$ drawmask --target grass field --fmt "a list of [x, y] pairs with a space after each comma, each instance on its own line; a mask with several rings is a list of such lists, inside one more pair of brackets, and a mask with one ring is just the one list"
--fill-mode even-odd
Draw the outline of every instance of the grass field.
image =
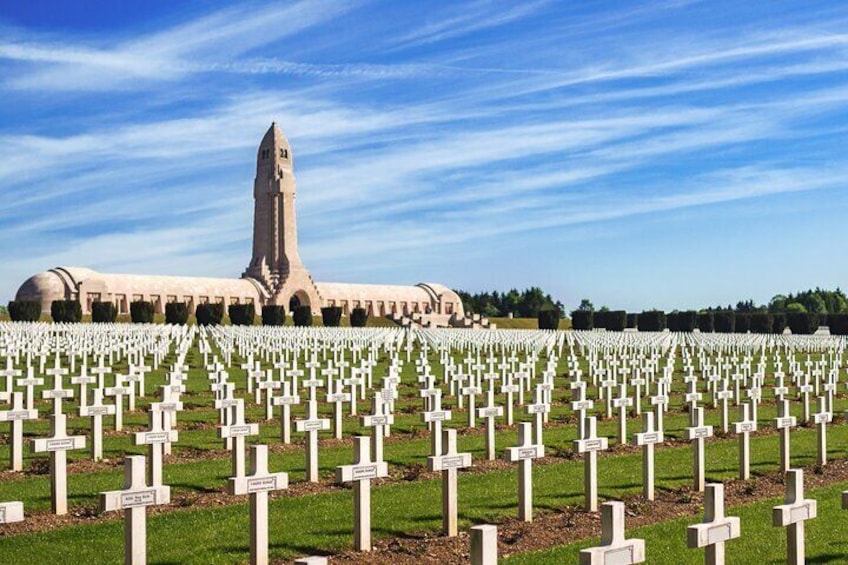
[[[231, 463], [211, 425], [217, 418], [199, 352], [194, 347], [187, 359], [191, 367], [183, 400], [187, 410], [179, 415], [180, 440], [173, 448], [179, 457], [165, 466], [164, 479], [177, 503], [166, 512], [151, 514], [149, 521], [149, 557], [151, 563], [239, 563], [248, 560], [246, 503], [223, 495]], [[396, 424], [384, 449], [391, 473], [390, 481], [372, 487], [373, 529], [376, 538], [404, 538], [414, 531], [436, 535], [440, 528], [440, 480], [419, 472], [429, 451], [429, 440], [420, 422], [421, 405], [412, 364], [406, 364], [396, 408]], [[271, 504], [271, 554], [277, 559], [289, 559], [297, 555], [343, 551], [351, 547], [352, 490], [327, 485], [314, 492], [276, 495]], [[582, 504], [583, 463], [572, 456], [571, 441], [576, 438], [574, 417], [567, 405], [565, 378], [558, 376], [550, 425], [544, 430], [549, 459], [534, 469], [535, 503], [538, 513], [553, 513]], [[121, 521], [93, 521], [46, 531], [5, 536], [0, 544], [0, 563], [19, 562], [35, 550], [46, 561], [66, 562], [113, 563], [122, 550]], [[482, 465], [482, 470], [460, 473], [459, 492], [460, 526], [464, 528], [476, 523], [500, 523], [515, 517], [517, 502], [517, 476], [512, 467]], [[144, 453], [143, 448], [132, 446], [127, 433], [145, 428], [147, 399], [138, 399], [138, 412], [125, 415], [126, 433], [107, 437], [104, 452], [111, 462], [83, 468], [69, 477], [69, 501], [73, 514], [96, 515], [98, 492], [120, 488], [123, 481], [120, 460], [123, 453]], [[45, 516], [49, 509], [49, 484], [43, 456], [26, 453], [26, 474], [0, 474], [0, 500], [23, 500], [28, 515]], [[604, 453], [599, 462], [600, 495], [603, 500], [637, 496], [641, 491], [641, 452], [627, 448]], [[646, 532], [650, 563], [688, 563], [702, 560], [699, 553], [685, 549], [684, 523], [674, 521], [638, 530]], [[656, 453], [658, 490], [686, 490], [691, 482], [691, 447], [674, 441]], [[774, 502], [741, 507], [747, 541], [738, 543], [740, 555], [759, 555], [761, 542], [769, 546], [763, 555], [780, 555], [781, 531], [760, 526]], [[737, 439], [728, 436], [707, 442], [707, 480], [727, 481], [737, 474]], [[752, 470], [755, 476], [776, 471], [778, 436], [763, 433], [752, 438]], [[261, 422], [265, 411], [244, 394], [244, 372], [233, 369], [230, 376], [246, 399], [248, 421], [260, 422], [261, 436], [250, 441], [279, 445], [279, 422]], [[304, 457], [299, 444], [271, 452], [271, 470], [289, 472], [294, 491], [304, 480]], [[351, 463], [351, 443], [338, 444], [323, 433], [320, 459], [322, 480], [328, 483], [336, 465]], [[471, 452], [478, 463], [484, 456], [483, 429], [465, 430], [466, 412], [445, 401], [455, 412], [450, 425], [461, 429], [459, 449]], [[575, 563], [578, 547], [596, 542], [588, 538], [577, 544], [512, 558], [515, 563]], [[816, 447], [815, 429], [798, 429], [792, 433], [792, 466], [813, 466]], [[688, 419], [681, 406], [681, 383], [678, 377], [673, 404], [664, 421], [667, 439], [681, 439]], [[815, 530], [811, 524], [811, 549], [843, 556], [840, 528]], [[829, 430], [830, 456], [847, 458], [848, 428], [840, 418]], [[43, 419], [24, 425], [28, 437], [46, 435], [48, 404], [37, 402]], [[517, 442], [515, 427], [500, 426], [497, 435], [498, 453]], [[366, 432], [355, 417], [345, 416], [345, 437]], [[764, 403], [759, 412], [760, 428], [767, 428], [776, 411]], [[599, 422], [599, 433], [615, 440], [616, 419]], [[84, 419], [71, 417], [68, 426], [73, 433], [85, 433], [89, 424]], [[164, 380], [160, 370], [146, 379], [148, 396]], [[839, 394], [835, 406], [837, 415], [848, 408], [848, 399]], [[719, 411], [708, 409], [707, 424], [719, 425]], [[629, 418], [629, 434], [639, 430], [639, 418]], [[8, 461], [8, 445], [0, 445], [0, 461]], [[374, 375], [384, 374], [386, 359], [381, 358]], [[86, 460], [86, 452], [73, 452], [71, 461]], [[527, 420], [522, 410], [516, 410], [517, 420]], [[358, 404], [360, 414], [368, 412], [366, 403]], [[294, 408], [293, 417], [302, 415], [303, 406]], [[302, 434], [293, 433], [295, 443], [302, 443]], [[757, 512], [760, 506], [767, 510], [764, 519]], [[322, 414], [330, 416], [329, 407], [322, 407]], [[562, 360], [558, 375], [566, 371]], [[843, 519], [835, 510], [833, 520]], [[792, 409], [800, 416], [800, 405]]]

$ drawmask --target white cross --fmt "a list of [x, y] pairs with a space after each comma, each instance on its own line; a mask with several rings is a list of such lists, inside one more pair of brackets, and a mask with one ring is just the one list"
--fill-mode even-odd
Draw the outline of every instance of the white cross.
[[780, 433], [780, 468], [781, 472], [785, 472], [789, 470], [790, 466], [790, 430], [797, 425], [797, 421], [795, 417], [790, 415], [789, 400], [782, 400], [778, 402], [778, 416], [773, 420], [774, 426]]
[[625, 506], [623, 502], [607, 502], [602, 505], [601, 514], [602, 530], [600, 546], [581, 550], [580, 555], [580, 565], [631, 565], [645, 562], [645, 542], [641, 539], [625, 539]]
[[634, 434], [634, 443], [638, 446], [642, 446], [643, 458], [643, 494], [646, 500], [650, 501], [654, 500], [654, 445], [664, 442], [664, 434], [662, 430], [655, 429], [654, 422], [654, 414], [650, 412], [646, 412], [642, 414], [643, 426], [643, 431], [639, 433]]
[[250, 565], [267, 565], [269, 561], [268, 556], [268, 493], [277, 490], [282, 490], [288, 488], [288, 474], [283, 472], [275, 473], [268, 473], [268, 445], [252, 445], [250, 455], [250, 475], [242, 477], [234, 477], [229, 479], [229, 492], [234, 495], [250, 495], [250, 530], [251, 534], [250, 545]]
[[705, 426], [703, 422], [703, 408], [695, 407], [692, 417], [692, 426], [685, 429], [684, 434], [684, 439], [693, 443], [693, 463], [694, 489], [699, 492], [703, 491], [705, 487], [705, 452], [704, 443], [706, 438], [713, 436], [713, 426]]
[[574, 440], [573, 444], [576, 452], [584, 455], [584, 507], [587, 512], [597, 512], [597, 452], [608, 449], [608, 438], [597, 436], [597, 426], [596, 417], [586, 417], [583, 426], [585, 438]]
[[329, 429], [330, 425], [329, 419], [319, 418], [317, 412], [317, 400], [309, 400], [307, 418], [295, 421], [296, 431], [307, 433], [306, 454], [306, 470], [307, 480], [311, 482], [318, 482], [318, 431]]
[[797, 469], [791, 469], [786, 472], [786, 489], [785, 504], [773, 507], [773, 527], [786, 527], [787, 537], [787, 565], [802, 565], [805, 561], [805, 550], [804, 521], [817, 517], [817, 501], [813, 499], [804, 499], [803, 470]]
[[431, 425], [431, 455], [439, 455], [442, 451], [442, 447], [441, 443], [442, 437], [441, 431], [443, 422], [451, 419], [452, 415], [451, 411], [441, 409], [441, 390], [437, 389], [438, 392], [433, 396], [432, 400], [431, 411], [421, 413], [422, 421]]
[[145, 456], [126, 456], [124, 468], [125, 481], [123, 490], [101, 492], [100, 497], [100, 507], [103, 512], [120, 510], [124, 510], [125, 546], [125, 565], [143, 565], [147, 564], [146, 547], [146, 506], [162, 505], [170, 503], [170, 486], [146, 486], [145, 481]]
[[442, 433], [442, 451], [440, 455], [434, 455], [427, 458], [428, 471], [441, 471], [443, 484], [442, 493], [443, 534], [454, 538], [457, 534], [457, 469], [470, 467], [472, 458], [470, 453], [461, 453], [457, 452], [456, 429], [444, 429]]
[[533, 500], [532, 477], [532, 459], [544, 457], [545, 451], [544, 445], [538, 442], [533, 443], [533, 424], [523, 421], [519, 426], [519, 446], [506, 448], [505, 457], [508, 461], [519, 463], [519, 519], [526, 522], [532, 522], [533, 518], [532, 504]]
[[218, 437], [222, 439], [232, 439], [233, 443], [231, 452], [232, 456], [232, 474], [236, 477], [242, 477], [245, 473], [245, 437], [259, 435], [259, 428], [258, 424], [249, 424], [245, 422], [243, 399], [237, 399], [235, 404], [230, 408], [231, 414], [231, 424], [218, 428]]
[[12, 405], [10, 410], [0, 411], [0, 422], [9, 422], [11, 430], [10, 462], [12, 471], [23, 471], [23, 420], [33, 420], [38, 418], [38, 410], [24, 408], [22, 393], [13, 391], [11, 401]]
[[97, 461], [102, 459], [102, 439], [103, 431], [102, 420], [104, 415], [113, 415], [116, 411], [116, 406], [103, 404], [103, 391], [98, 387], [93, 390], [93, 400], [91, 404], [79, 407], [79, 415], [82, 417], [89, 417], [91, 425], [91, 454], [92, 460]]
[[148, 414], [149, 431], [135, 432], [134, 437], [134, 445], [148, 445], [148, 483], [152, 486], [162, 486], [163, 444], [174, 442], [178, 441], [178, 431], [163, 428], [163, 414], [152, 405]]
[[725, 565], [725, 542], [739, 537], [741, 532], [740, 519], [736, 517], [725, 517], [724, 508], [724, 484], [719, 483], [706, 485], [704, 523], [692, 525], [687, 528], [687, 539], [689, 548], [705, 548], [705, 565]]
[[296, 391], [296, 387], [294, 387], [292, 382], [284, 382], [282, 384], [282, 395], [273, 397], [272, 401], [273, 405], [280, 407], [281, 432], [281, 441], [286, 444], [291, 443], [291, 406], [300, 404], [301, 400], [299, 395], [292, 390]]
[[355, 440], [354, 453], [354, 464], [336, 467], [336, 481], [340, 483], [354, 482], [354, 546], [357, 551], [371, 551], [371, 507], [370, 484], [372, 479], [386, 477], [388, 473], [388, 465], [383, 461], [370, 459], [370, 439], [366, 436], [356, 436]]
[[385, 402], [379, 394], [375, 394], [372, 398], [371, 406], [372, 414], [361, 417], [361, 422], [363, 426], [372, 428], [372, 440], [371, 442], [372, 452], [371, 456], [373, 461], [383, 461], [383, 448], [384, 428], [391, 426], [394, 422], [394, 415], [387, 411], [387, 407]]
[[749, 417], [750, 411], [750, 407], [746, 402], [739, 405], [739, 421], [734, 424], [734, 432], [739, 435], [740, 448], [739, 453], [740, 460], [739, 465], [739, 479], [746, 480], [750, 478], [750, 434], [757, 431], [757, 421]]
[[49, 452], [50, 456], [51, 482], [51, 505], [53, 513], [57, 515], [67, 514], [67, 450], [84, 449], [86, 440], [84, 436], [68, 436], [66, 429], [66, 415], [60, 413], [51, 415], [51, 436], [47, 438], [40, 438], [31, 441], [31, 450], [36, 453]]

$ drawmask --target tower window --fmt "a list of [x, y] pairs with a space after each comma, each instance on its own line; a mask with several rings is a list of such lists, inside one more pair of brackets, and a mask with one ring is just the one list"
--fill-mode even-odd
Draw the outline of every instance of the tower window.
[[286, 159], [288, 158], [288, 153], [287, 149], [283, 148], [281, 148], [280, 151], [280, 157]]

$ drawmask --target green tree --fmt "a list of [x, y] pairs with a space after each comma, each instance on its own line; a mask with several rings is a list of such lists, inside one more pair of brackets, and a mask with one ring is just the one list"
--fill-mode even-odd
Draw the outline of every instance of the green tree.
[[588, 299], [587, 298], [583, 298], [580, 303], [580, 304], [577, 309], [577, 310], [582, 311], [594, 311], [594, 306], [592, 302]]

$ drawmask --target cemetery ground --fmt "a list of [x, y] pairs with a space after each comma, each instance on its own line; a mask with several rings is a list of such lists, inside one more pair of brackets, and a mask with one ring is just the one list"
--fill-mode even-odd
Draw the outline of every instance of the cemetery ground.
[[[343, 440], [331, 439], [332, 432], [320, 433], [320, 483], [306, 483], [302, 433], [292, 432], [292, 445], [280, 443], [279, 411], [266, 423], [265, 412], [244, 389], [244, 371], [230, 369], [231, 380], [240, 385], [235, 395], [245, 400], [245, 421], [260, 424], [260, 434], [247, 442], [270, 445], [270, 470], [289, 472], [290, 489], [271, 494], [269, 522], [271, 559], [282, 562], [304, 554], [331, 554], [335, 563], [463, 563], [468, 561], [467, 536], [441, 537], [441, 479], [425, 468], [431, 440], [419, 414], [423, 410], [414, 363], [405, 363], [402, 370], [394, 422], [383, 449], [390, 475], [372, 485], [372, 525], [376, 548], [368, 555], [351, 551], [353, 491], [332, 481], [334, 468], [351, 462], [353, 436], [371, 433], [345, 410]], [[454, 413], [447, 427], [459, 429], [459, 450], [473, 454], [474, 467], [459, 474], [459, 530], [481, 523], [498, 523], [501, 555], [505, 563], [576, 563], [578, 550], [598, 543], [599, 515], [583, 511], [583, 461], [571, 448], [578, 436], [564, 355], [557, 365], [549, 424], [544, 427], [545, 458], [535, 460], [533, 475], [535, 521], [530, 524], [517, 521], [517, 466], [502, 459], [486, 461], [485, 426], [479, 419], [475, 428], [467, 428], [466, 408], [460, 410], [451, 398], [443, 403]], [[115, 563], [124, 550], [120, 515], [98, 512], [98, 494], [122, 486], [124, 454], [146, 454], [146, 446], [133, 446], [130, 433], [147, 430], [147, 408], [175, 357], [173, 352], [145, 380], [146, 397], [136, 399], [136, 411], [124, 413], [124, 431], [112, 432], [111, 417], [106, 418], [102, 461], [92, 462], [86, 450], [69, 452], [68, 516], [51, 515], [47, 459], [42, 454], [24, 453], [24, 473], [0, 471], [0, 501], [22, 500], [28, 518], [22, 523], [0, 525], [0, 563], [30, 562], [28, 556], [37, 555], [37, 562]], [[227, 495], [226, 485], [231, 473], [230, 455], [215, 432], [218, 415], [197, 341], [184, 358], [189, 367], [178, 420], [179, 440], [165, 459], [163, 483], [171, 486], [171, 504], [149, 509], [148, 554], [150, 563], [239, 563], [248, 561], [247, 504], [243, 497]], [[611, 450], [599, 455], [598, 478], [600, 499], [627, 501], [627, 537], [646, 538], [649, 563], [701, 563], [703, 553], [686, 548], [685, 529], [703, 516], [702, 494], [692, 491], [692, 446], [682, 438], [690, 420], [683, 404], [682, 362], [678, 356], [669, 410], [664, 419], [665, 443], [656, 449], [657, 501], [647, 502], [641, 498], [642, 448], [616, 445], [618, 418], [602, 419], [603, 403], [595, 402], [599, 436], [610, 437]], [[738, 436], [718, 433], [706, 445], [706, 480], [726, 482], [727, 514], [742, 517], [742, 537], [728, 544], [730, 563], [781, 563], [786, 551], [783, 530], [771, 527], [770, 508], [783, 500], [783, 477], [778, 468], [778, 433], [770, 427], [777, 413], [769, 390], [758, 411], [759, 431], [751, 437], [751, 480], [738, 481]], [[841, 391], [834, 396], [834, 423], [828, 429], [828, 465], [816, 465], [817, 431], [813, 425], [792, 431], [791, 466], [806, 469], [808, 496], [819, 500], [819, 517], [807, 525], [807, 558], [811, 563], [848, 562], [847, 512], [840, 509], [840, 493], [848, 484], [848, 428], [842, 415], [848, 407], [848, 397]], [[49, 435], [50, 400], [35, 401], [42, 418], [24, 425], [26, 439]], [[517, 443], [517, 427], [499, 423], [496, 435], [497, 454]], [[89, 422], [68, 408], [68, 434], [88, 435]], [[0, 424], [5, 442], [0, 448], [0, 470], [9, 467], [8, 424]], [[705, 402], [706, 423], [720, 429], [720, 410]], [[641, 418], [629, 417], [628, 437], [641, 429]], [[434, 352], [430, 357], [437, 383], [441, 381], [439, 358]], [[374, 375], [385, 375], [388, 360], [381, 356]], [[358, 415], [371, 413], [369, 402], [358, 402]], [[332, 407], [321, 403], [319, 413], [332, 419]], [[516, 422], [532, 420], [517, 406]], [[792, 413], [801, 420], [801, 405], [793, 401]], [[302, 417], [305, 407], [293, 407], [292, 418]], [[231, 366], [236, 368], [245, 360], [234, 354]], [[117, 363], [112, 369], [126, 373], [126, 363]], [[580, 369], [588, 372], [587, 360], [580, 357]], [[50, 388], [49, 378], [36, 392]], [[775, 367], [766, 367], [767, 378]], [[505, 395], [495, 397], [503, 405]]]

